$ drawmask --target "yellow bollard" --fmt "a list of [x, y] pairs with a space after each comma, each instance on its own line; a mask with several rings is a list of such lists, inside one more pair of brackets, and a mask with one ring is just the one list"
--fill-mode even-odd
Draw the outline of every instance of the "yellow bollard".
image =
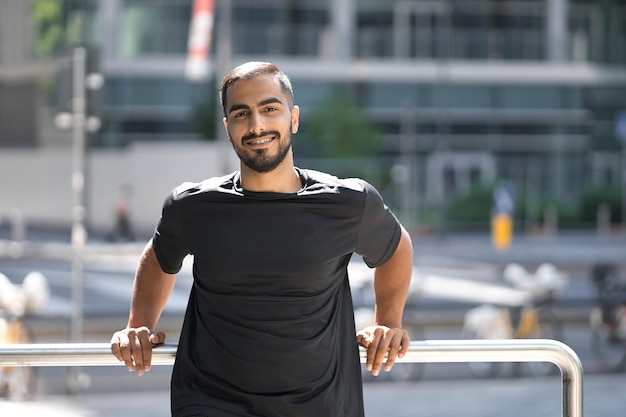
[[492, 216], [491, 226], [492, 232], [492, 243], [495, 249], [499, 251], [506, 251], [510, 247], [512, 240], [513, 221], [510, 215], [500, 213]]

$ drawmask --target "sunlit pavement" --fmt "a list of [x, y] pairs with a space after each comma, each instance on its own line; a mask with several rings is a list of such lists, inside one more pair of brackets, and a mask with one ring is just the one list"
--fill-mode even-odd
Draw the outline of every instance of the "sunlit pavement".
[[[489, 231], [485, 229], [483, 233], [419, 234], [412, 234], [415, 257], [418, 262], [433, 257], [447, 258], [447, 261], [478, 261], [499, 263], [506, 262], [534, 263], [539, 262], [552, 262], [565, 266], [569, 264], [582, 265], [600, 261], [611, 261], [626, 265], [626, 260], [623, 255], [626, 248], [626, 230], [618, 230], [608, 234], [598, 234], [595, 230], [579, 231], [565, 231], [553, 235], [513, 233], [511, 246], [505, 251], [499, 251], [493, 248]], [[63, 258], [71, 256], [71, 249], [69, 243], [70, 230], [42, 231], [32, 228], [29, 232], [22, 248], [24, 254], [39, 254], [46, 253]], [[110, 243], [92, 235], [87, 243], [86, 256], [105, 253], [119, 257], [125, 255], [137, 258], [149, 236], [134, 242]], [[0, 257], [10, 257], [21, 254], [19, 247], [9, 240], [10, 236], [8, 230], [0, 229]]]
[[[517, 378], [504, 377], [490, 380], [452, 378], [411, 382], [365, 382], [366, 417], [446, 417], [451, 416], [478, 417], [505, 416], [509, 417], [562, 416], [560, 378], [555, 376], [545, 379]], [[626, 234], [603, 237], [589, 233], [580, 235], [538, 236], [515, 238], [511, 248], [503, 254], [492, 249], [488, 236], [417, 237], [414, 242], [417, 263], [440, 264], [448, 267], [472, 261], [497, 263], [516, 262], [534, 264], [541, 262], [553, 262], [561, 266], [587, 267], [591, 262], [610, 261], [626, 265]], [[116, 390], [90, 390], [78, 396], [66, 396], [59, 390], [45, 390], [32, 402], [15, 402], [0, 400], [0, 416], [14, 416], [25, 417], [42, 415], [56, 417], [132, 415], [136, 417], [169, 415], [169, 395], [166, 384], [150, 386], [139, 391], [126, 389], [127, 385], [123, 385]], [[626, 375], [603, 375], [595, 373], [584, 376], [584, 417], [623, 416], [626, 408]], [[130, 266], [135, 264], [141, 244], [115, 246], [112, 256], [119, 265], [120, 255], [125, 254]], [[114, 248], [104, 243], [92, 242], [93, 251], [107, 250]], [[61, 242], [54, 248], [64, 253], [69, 249], [67, 243]], [[117, 381], [123, 377], [116, 376], [110, 381]], [[143, 381], [136, 386], [144, 385]]]
[[468, 261], [479, 261], [500, 264], [511, 262], [516, 262], [524, 264], [536, 264], [542, 262], [551, 262], [565, 268], [572, 266], [585, 267], [595, 262], [602, 262], [606, 261], [626, 265], [626, 259], [624, 255], [626, 248], [626, 232], [602, 235], [590, 231], [565, 233], [550, 236], [540, 235], [520, 235], [514, 236], [510, 247], [505, 251], [499, 251], [493, 248], [489, 233], [464, 235], [458, 234], [438, 238], [414, 236], [413, 241], [414, 250], [417, 262], [427, 257], [438, 256], [459, 262]]
[[[546, 417], [562, 416], [560, 375], [546, 378], [504, 378], [485, 380], [395, 382], [368, 382], [364, 387], [367, 417], [451, 417], [455, 416], [472, 417]], [[165, 390], [152, 391], [44, 397], [31, 402], [0, 402], [0, 416], [92, 417], [117, 417], [121, 415], [137, 417], [156, 417], [169, 415], [169, 393]], [[626, 404], [626, 374], [613, 375], [593, 375], [584, 379], [583, 412], [584, 417], [603, 417], [623, 415]]]

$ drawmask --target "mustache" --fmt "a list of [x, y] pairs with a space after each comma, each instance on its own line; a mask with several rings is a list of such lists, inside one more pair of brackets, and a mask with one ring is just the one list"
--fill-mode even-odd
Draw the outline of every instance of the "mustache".
[[245, 135], [241, 138], [242, 143], [243, 143], [247, 141], [256, 139], [268, 136], [276, 136], [279, 140], [280, 138], [280, 133], [277, 131], [266, 131], [261, 134], [252, 133]]

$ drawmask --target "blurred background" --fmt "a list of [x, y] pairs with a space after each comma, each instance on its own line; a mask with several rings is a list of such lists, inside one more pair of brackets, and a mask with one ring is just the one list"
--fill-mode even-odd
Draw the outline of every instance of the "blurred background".
[[[33, 341], [108, 341], [111, 332], [125, 326], [134, 270], [140, 251], [159, 220], [163, 198], [178, 184], [233, 172], [239, 166], [222, 126], [217, 88], [228, 69], [249, 60], [273, 61], [292, 78], [302, 123], [293, 143], [296, 166], [363, 178], [375, 185], [412, 235], [415, 250], [413, 284], [404, 317], [416, 340], [479, 337], [484, 324], [508, 311], [502, 335], [512, 338], [526, 308], [539, 314], [552, 332], [539, 335], [563, 340], [580, 355], [586, 371], [586, 414], [618, 415], [626, 405], [614, 388], [626, 385], [626, 221], [626, 2], [617, 0], [0, 0], [0, 279], [0, 316], [26, 323]], [[537, 376], [546, 373], [515, 366], [479, 371], [462, 363], [394, 368], [392, 374], [366, 380], [368, 416], [408, 416], [416, 398], [431, 415], [525, 415], [530, 401], [538, 415], [556, 415], [559, 389]], [[102, 368], [71, 372], [59, 368], [39, 370], [37, 399], [84, 391], [96, 396], [75, 399], [59, 415], [112, 415], [129, 407], [140, 391], [160, 394], [155, 408], [132, 408], [133, 415], [156, 415], [166, 409], [169, 369], [156, 369], [139, 384], [119, 369]], [[192, 283], [191, 262], [186, 261], [160, 322], [174, 343]], [[357, 321], [371, 319], [371, 272], [356, 258], [351, 273]], [[44, 275], [38, 312], [10, 311], [16, 290], [33, 270]], [[488, 392], [494, 412], [466, 405]], [[526, 377], [502, 383], [475, 377]], [[1, 402], [7, 415], [25, 412]], [[430, 401], [447, 392], [454, 393], [444, 401]], [[402, 382], [386, 389], [376, 382]]]
[[129, 190], [128, 204], [138, 230], [152, 231], [165, 193], [184, 179], [194, 181], [237, 169], [217, 112], [216, 86], [228, 69], [249, 59], [276, 62], [292, 78], [303, 126], [295, 141], [295, 158], [299, 166], [327, 170], [341, 176], [361, 176], [374, 183], [412, 232], [445, 232], [449, 230], [484, 230], [490, 219], [493, 188], [504, 180], [513, 189], [515, 228], [526, 233], [541, 232], [547, 224], [565, 229], [595, 229], [599, 223], [613, 230], [624, 222], [625, 165], [618, 125], [626, 116], [626, 5], [619, 0], [411, 1], [337, 0], [333, 1], [241, 0], [215, 1], [206, 72], [194, 80], [185, 75], [193, 1], [155, 0], [1, 0], [0, 5], [0, 183], [0, 214], [19, 208], [28, 224], [61, 225], [71, 223], [71, 131], [59, 129], [53, 121], [59, 113], [72, 110], [72, 48], [86, 47], [86, 74], [101, 73], [105, 83], [97, 90], [86, 89], [86, 114], [100, 119], [100, 127], [86, 132], [85, 187], [86, 223], [95, 232], [111, 226], [113, 209], [123, 187]]

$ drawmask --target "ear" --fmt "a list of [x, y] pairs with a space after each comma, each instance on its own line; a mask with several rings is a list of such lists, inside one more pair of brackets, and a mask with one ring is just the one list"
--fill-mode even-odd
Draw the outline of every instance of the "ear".
[[291, 111], [291, 118], [292, 124], [291, 122], [292, 128], [292, 134], [296, 134], [298, 132], [299, 126], [299, 108], [296, 104]]
[[231, 138], [230, 140], [230, 135], [228, 133], [228, 122], [226, 117], [223, 117], [223, 125], [227, 134], [229, 142], [232, 142]]

